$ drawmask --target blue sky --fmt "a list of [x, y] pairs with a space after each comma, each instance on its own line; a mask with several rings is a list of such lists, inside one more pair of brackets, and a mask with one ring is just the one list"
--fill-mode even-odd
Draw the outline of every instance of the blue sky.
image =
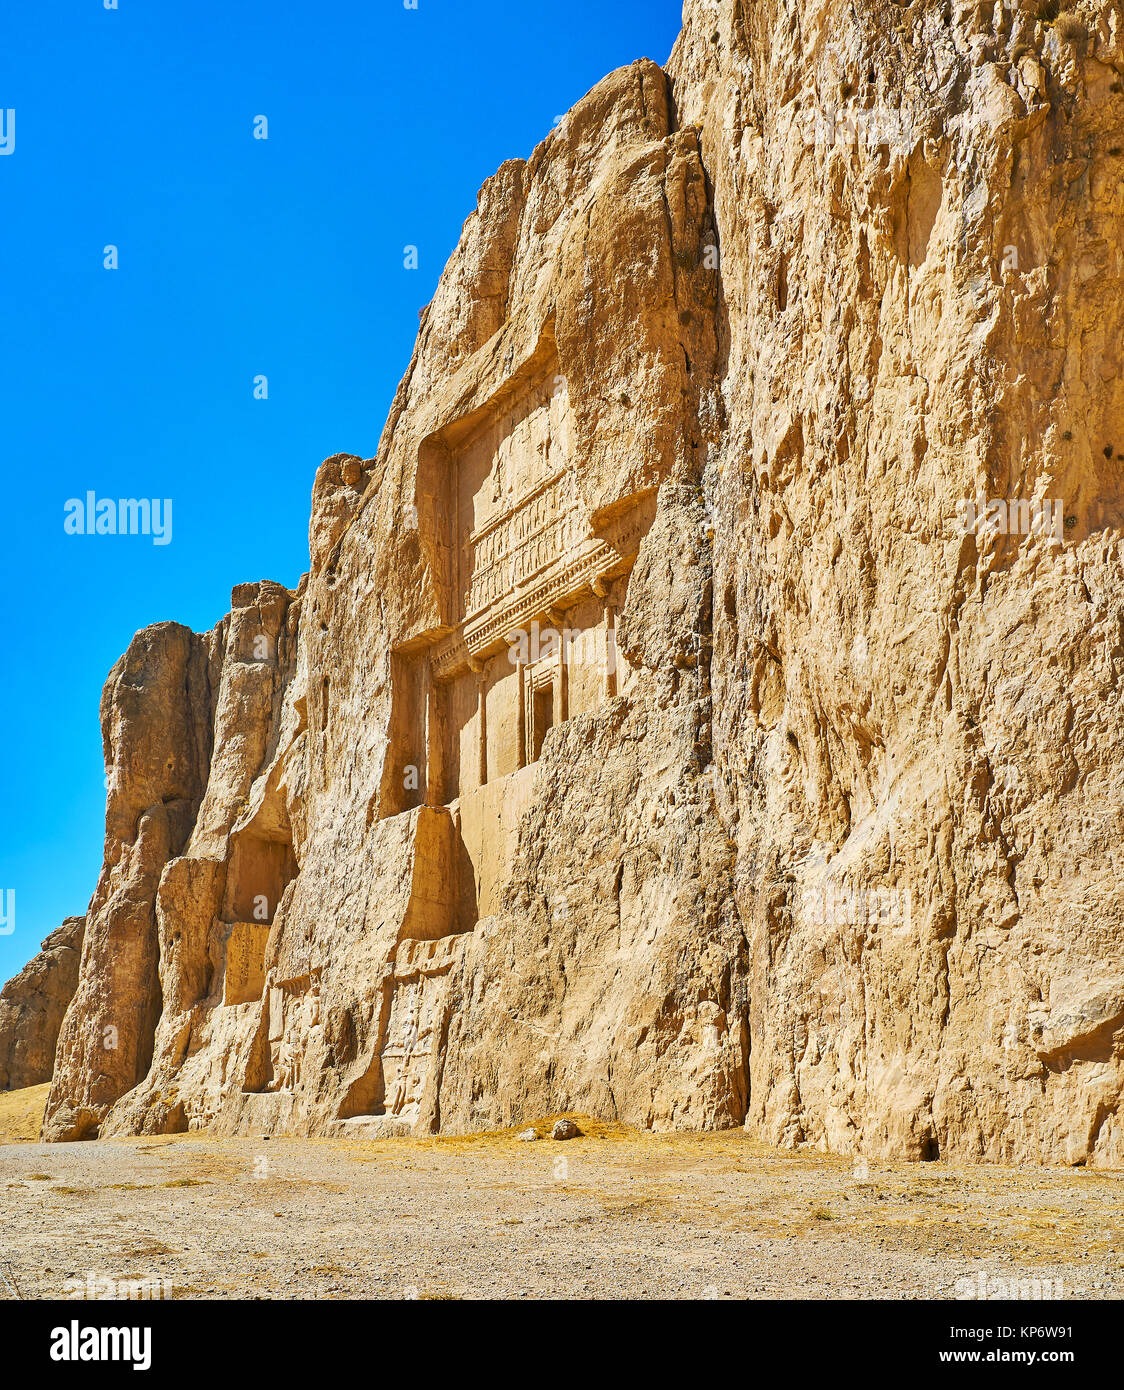
[[[15, 110], [13, 151], [0, 159], [0, 446], [6, 518], [1, 591], [7, 659], [0, 694], [5, 737], [0, 826], [0, 908], [15, 893], [15, 932], [0, 935], [0, 982], [15, 972], [64, 916], [84, 912], [101, 862], [105, 799], [97, 702], [106, 674], [137, 628], [170, 618], [205, 631], [226, 613], [233, 584], [267, 577], [293, 586], [307, 566], [308, 497], [317, 463], [338, 450], [372, 456], [426, 304], [481, 184], [505, 158], [528, 155], [556, 119], [606, 73], [643, 55], [664, 63], [680, 26], [680, 0], [558, 0], [548, 7], [504, 0], [357, 0], [190, 3], [180, 0], [55, 0], [53, 4], [6, 6], [0, 65], [0, 111]], [[141, 537], [64, 535], [64, 503], [92, 492], [99, 498], [172, 498], [172, 543]], [[418, 246], [419, 269], [403, 269], [404, 246]], [[254, 117], [268, 117], [268, 140], [253, 139]], [[255, 376], [268, 377], [268, 400], [254, 400]], [[104, 268], [104, 247], [117, 246], [119, 269]]]

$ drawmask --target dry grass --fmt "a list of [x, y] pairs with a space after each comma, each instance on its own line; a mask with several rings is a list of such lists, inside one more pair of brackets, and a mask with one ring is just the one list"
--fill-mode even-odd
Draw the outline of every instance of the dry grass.
[[[472, 1148], [483, 1145], [492, 1151], [510, 1146], [518, 1150], [525, 1148], [525, 1142], [517, 1138], [525, 1129], [534, 1129], [542, 1142], [553, 1144], [564, 1142], [570, 1147], [584, 1139], [604, 1141], [627, 1141], [636, 1137], [636, 1131], [617, 1123], [598, 1120], [573, 1112], [560, 1113], [525, 1122], [516, 1127], [458, 1135], [439, 1135], [413, 1141], [418, 1147], [444, 1151]], [[582, 1133], [574, 1139], [554, 1142], [550, 1137], [553, 1126], [560, 1119], [571, 1119]]]
[[37, 1142], [49, 1088], [48, 1084], [14, 1091], [0, 1092], [0, 1143]]
[[1075, 45], [1080, 45], [1085, 43], [1088, 37], [1088, 31], [1079, 14], [1074, 11], [1068, 11], [1060, 14], [1054, 27], [1059, 35], [1065, 42]]
[[[766, 1155], [775, 1158], [777, 1151], [753, 1139], [739, 1129], [705, 1133], [689, 1132], [656, 1133], [638, 1130], [616, 1122], [600, 1120], [577, 1112], [561, 1112], [544, 1117], [524, 1120], [514, 1127], [461, 1134], [367, 1140], [349, 1138], [301, 1141], [307, 1143], [326, 1143], [358, 1162], [393, 1159], [407, 1165], [420, 1155], [479, 1152], [497, 1156], [589, 1153], [592, 1147], [606, 1154], [640, 1143], [653, 1158], [696, 1160], [701, 1156], [727, 1162], [726, 1171], [738, 1171], [739, 1165]], [[579, 1127], [580, 1135], [564, 1142], [550, 1139], [553, 1126], [558, 1119], [570, 1119]], [[783, 1157], [792, 1163], [836, 1161], [841, 1165], [854, 1161], [817, 1154], [813, 1156], [795, 1153]], [[534, 1129], [539, 1137], [537, 1144], [521, 1141], [517, 1136], [527, 1129]]]

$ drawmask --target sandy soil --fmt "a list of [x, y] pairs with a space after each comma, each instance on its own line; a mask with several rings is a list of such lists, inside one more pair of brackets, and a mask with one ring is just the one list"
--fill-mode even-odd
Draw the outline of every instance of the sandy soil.
[[[740, 1134], [653, 1136], [577, 1119], [588, 1135], [566, 1142], [517, 1143], [513, 1134], [379, 1142], [211, 1138], [197, 1135], [52, 1146], [23, 1141], [0, 1144], [0, 1271], [24, 1298], [58, 1298], [74, 1292], [67, 1279], [162, 1280], [174, 1298], [871, 1298], [928, 1299], [1013, 1292], [1084, 1300], [1124, 1296], [1124, 1174], [1077, 1170], [1002, 1169], [946, 1164], [861, 1164], [828, 1155], [771, 1150]], [[0, 1133], [16, 1136], [16, 1110], [43, 1104], [38, 1087], [0, 1104]]]

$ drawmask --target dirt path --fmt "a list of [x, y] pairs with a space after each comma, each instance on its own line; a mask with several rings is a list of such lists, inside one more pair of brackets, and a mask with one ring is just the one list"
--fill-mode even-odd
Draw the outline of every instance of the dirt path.
[[372, 1143], [319, 1140], [216, 1140], [195, 1136], [51, 1146], [30, 1143], [0, 1144], [0, 1266], [25, 1298], [62, 1297], [75, 1291], [67, 1279], [164, 1280], [173, 1297], [580, 1298], [955, 1298], [964, 1292], [1117, 1299], [1124, 1288], [1124, 1175], [1081, 1171], [998, 1169], [947, 1164], [856, 1166], [852, 1160], [767, 1149], [739, 1134], [660, 1137], [597, 1126], [597, 1137], [518, 1144], [511, 1135]]

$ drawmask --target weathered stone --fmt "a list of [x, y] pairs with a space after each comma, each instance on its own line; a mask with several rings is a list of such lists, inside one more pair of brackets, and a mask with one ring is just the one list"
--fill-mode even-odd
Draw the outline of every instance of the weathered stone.
[[51, 1080], [58, 1036], [64, 1015], [77, 986], [85, 918], [70, 917], [42, 943], [40, 952], [0, 992], [0, 1090], [15, 1090], [42, 1085]]
[[563, 1118], [556, 1121], [553, 1126], [551, 1136], [554, 1141], [566, 1141], [580, 1136], [581, 1132], [578, 1126], [571, 1120]]
[[[605, 78], [525, 161], [509, 161], [485, 186], [428, 309], [374, 460], [336, 454], [316, 473], [310, 530], [311, 570], [294, 593], [268, 583], [237, 588], [230, 616], [205, 638], [169, 624], [140, 633], [107, 684], [102, 717], [112, 766], [104, 869], [89, 912], [82, 977], [63, 1028], [44, 1134], [53, 1139], [210, 1125], [225, 1132], [390, 1134], [514, 1126], [524, 1114], [588, 1113], [656, 1129], [746, 1126], [765, 1140], [881, 1156], [1112, 1164], [1124, 1159], [1124, 977], [1121, 635], [1124, 577], [1121, 160], [1116, 139], [1124, 55], [1119, 7], [1078, 5], [1088, 37], [1022, 9], [841, 4], [841, 0], [691, 0], [667, 72], [642, 61]], [[978, 498], [991, 526], [969, 528], [963, 504]]]

